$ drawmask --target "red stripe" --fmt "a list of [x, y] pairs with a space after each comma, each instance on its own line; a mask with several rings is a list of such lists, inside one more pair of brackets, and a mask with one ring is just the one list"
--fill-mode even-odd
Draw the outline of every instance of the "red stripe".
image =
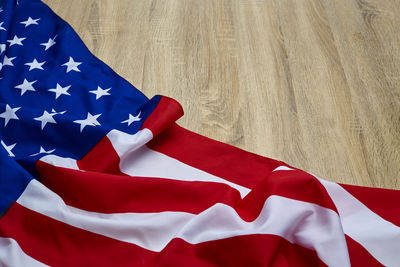
[[152, 149], [176, 159], [186, 164], [197, 168], [219, 177], [248, 188], [252, 188], [263, 180], [268, 178], [272, 170], [279, 166], [287, 164], [272, 159], [266, 158], [202, 136], [187, 130], [175, 124], [174, 124], [152, 140], [148, 145]]
[[158, 178], [121, 176], [94, 172], [85, 172], [57, 167], [39, 161], [36, 166], [41, 176], [41, 182], [58, 195], [69, 205], [80, 209], [104, 213], [138, 212], [182, 211], [197, 214], [217, 203], [223, 203], [234, 208], [245, 221], [252, 221], [258, 217], [266, 199], [272, 195], [276, 195], [316, 204], [336, 211], [335, 207], [322, 185], [313, 177], [305, 172], [297, 171], [289, 171], [273, 172], [270, 178], [263, 181], [250, 192], [246, 198], [241, 199], [238, 192], [225, 184], [209, 182], [192, 182]]
[[341, 184], [342, 187], [365, 205], [372, 211], [380, 216], [384, 219], [400, 227], [400, 210], [399, 206], [400, 200], [400, 190], [395, 190], [385, 189], [365, 187]]
[[219, 184], [204, 182], [190, 182], [156, 178], [122, 176], [91, 172], [85, 172], [52, 166], [46, 163], [38, 161], [36, 166], [41, 176], [40, 180], [44, 185], [57, 194], [69, 205], [80, 209], [104, 213], [141, 212], [183, 211], [197, 214], [218, 202], [233, 206], [240, 198], [239, 192], [224, 184]]
[[77, 164], [80, 170], [90, 171], [94, 172], [105, 173], [120, 175], [125, 175], [120, 171], [119, 167], [120, 159], [118, 155], [112, 145], [110, 140], [106, 136], [101, 139], [99, 143], [94, 146], [83, 158], [77, 161]]
[[183, 116], [183, 110], [181, 105], [177, 101], [173, 99], [168, 97], [162, 96], [159, 102], [156, 107], [153, 111], [145, 121], [140, 129], [146, 128], [152, 131], [153, 135], [156, 136], [178, 120], [179, 118]]
[[118, 265], [131, 266], [257, 266], [308, 266], [321, 264], [315, 252], [290, 243], [279, 237], [271, 235], [251, 235], [207, 242], [195, 245], [190, 244], [180, 239], [173, 239], [164, 250], [159, 253], [152, 252], [132, 244], [119, 241], [73, 227], [22, 207], [17, 202], [0, 220], [0, 236], [14, 238], [18, 243], [24, 252], [39, 261], [52, 266], [114, 266]]
[[[180, 239], [174, 239], [166, 249], [162, 251], [159, 260], [154, 266], [187, 266], [194, 262], [194, 266], [289, 266], [327, 266], [320, 261], [315, 252], [289, 242], [279, 236], [269, 235], [246, 235], [202, 243], [194, 246], [195, 250], [191, 248], [191, 245]], [[171, 255], [176, 255], [171, 263], [170, 259]]]
[[363, 247], [357, 242], [353, 240], [353, 239], [346, 235], [345, 236], [349, 254], [351, 266], [356, 267], [363, 267], [367, 266], [371, 267], [380, 266], [384, 266], [379, 262]]
[[242, 218], [245, 218], [250, 221], [255, 219], [261, 210], [266, 199], [271, 195], [277, 195], [288, 198], [311, 203], [316, 204], [334, 211], [337, 213], [336, 207], [323, 186], [319, 183], [315, 177], [303, 171], [279, 171], [271, 173], [270, 177], [259, 183], [248, 195], [243, 201], [238, 203], [238, 210]]

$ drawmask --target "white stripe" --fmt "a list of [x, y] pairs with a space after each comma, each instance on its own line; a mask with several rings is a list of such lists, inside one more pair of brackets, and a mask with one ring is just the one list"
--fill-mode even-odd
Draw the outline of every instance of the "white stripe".
[[124, 173], [132, 176], [149, 177], [158, 177], [186, 181], [203, 181], [221, 183], [225, 184], [239, 191], [242, 198], [246, 196], [251, 190], [245, 187], [233, 183], [183, 163], [162, 153], [152, 150], [145, 145], [152, 137], [151, 131], [147, 129], [144, 129], [133, 135], [131, 135], [117, 130], [113, 130], [107, 135], [113, 146], [120, 158], [120, 170]]
[[273, 172], [276, 171], [291, 170], [295, 170], [286, 166], [280, 166], [276, 168], [273, 170]]
[[34, 267], [38, 266], [39, 267], [48, 266], [34, 259], [28, 255], [23, 251], [15, 240], [11, 238], [0, 237], [0, 266], [30, 266]]
[[41, 158], [40, 159], [40, 160], [54, 166], [72, 169], [77, 170], [79, 170], [76, 160], [71, 158], [65, 158], [54, 155], [47, 155]]
[[153, 251], [161, 251], [174, 238], [180, 238], [190, 243], [194, 244], [236, 236], [254, 234], [268, 234], [277, 235], [293, 243], [315, 250], [322, 261], [331, 266], [349, 266], [349, 259], [345, 240], [338, 216], [334, 211], [315, 204], [290, 199], [278, 196], [272, 196], [267, 199], [259, 216], [256, 220], [249, 222], [242, 220], [232, 207], [218, 203], [198, 215], [182, 212], [139, 213], [105, 214], [90, 212], [70, 207], [65, 204], [60, 197], [36, 180], [32, 180], [28, 185], [25, 191], [17, 201], [22, 206], [73, 226], [119, 240], [131, 243]]
[[128, 154], [132, 151], [134, 151], [143, 146], [154, 137], [152, 133], [149, 129], [145, 128], [136, 133], [132, 135], [133, 134], [129, 134], [116, 130], [111, 130], [107, 135], [108, 138], [112, 143], [115, 150], [120, 157]]
[[[400, 266], [400, 228], [390, 222], [387, 221], [372, 211], [338, 184], [320, 179], [318, 178], [322, 185], [325, 187], [338, 210], [342, 223], [344, 232], [353, 239], [359, 243], [374, 257], [382, 264], [388, 266]], [[400, 207], [399, 209], [399, 217], [400, 215]]]

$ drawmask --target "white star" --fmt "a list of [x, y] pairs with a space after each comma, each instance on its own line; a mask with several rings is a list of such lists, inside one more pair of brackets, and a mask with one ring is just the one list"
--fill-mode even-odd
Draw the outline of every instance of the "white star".
[[63, 66], [67, 66], [67, 68], [66, 73], [70, 72], [72, 70], [79, 72], [81, 71], [78, 68], [79, 65], [83, 63], [81, 62], [75, 62], [72, 57], [70, 57], [68, 62], [67, 62], [61, 65]]
[[47, 151], [41, 146], [40, 147], [40, 151], [37, 153], [30, 155], [31, 156], [36, 156], [40, 154], [49, 154], [53, 153], [56, 149], [54, 149]]
[[44, 70], [42, 66], [46, 61], [42, 62], [38, 62], [35, 58], [33, 61], [29, 63], [25, 63], [25, 65], [30, 66], [29, 71], [34, 70], [32, 69], [37, 69]]
[[47, 90], [53, 92], [57, 95], [55, 97], [57, 100], [59, 96], [64, 95], [71, 95], [66, 91], [68, 91], [71, 86], [71, 85], [64, 87], [60, 86], [57, 82], [56, 88], [51, 89]]
[[16, 44], [19, 45], [23, 46], [22, 41], [26, 39], [27, 38], [19, 38], [15, 35], [13, 39], [12, 40], [8, 40], [6, 41], [10, 43], [9, 47], [10, 47]]
[[2, 26], [4, 22], [0, 22], [0, 30], [2, 30], [6, 31], [6, 29]]
[[53, 38], [49, 38], [48, 42], [46, 43], [41, 43], [41, 45], [45, 46], [45, 51], [46, 51], [51, 47], [56, 44], [55, 40], [57, 36], [57, 35]]
[[27, 91], [36, 91], [34, 87], [32, 86], [36, 81], [37, 80], [30, 82], [25, 79], [24, 79], [23, 83], [19, 85], [15, 86], [15, 88], [20, 89], [21, 89], [21, 96]]
[[25, 25], [25, 28], [28, 27], [28, 26], [33, 24], [38, 25], [38, 22], [36, 22], [40, 20], [40, 18], [36, 19], [33, 19], [30, 17], [25, 21], [20, 22], [20, 23]]
[[96, 100], [103, 96], [109, 95], [111, 94], [107, 92], [112, 88], [104, 89], [103, 89], [99, 86], [98, 85], [97, 90], [88, 91], [91, 93], [95, 94], [96, 96]]
[[4, 142], [5, 141], [1, 140], [1, 144], [5, 149], [8, 153], [10, 157], [14, 157], [16, 156], [12, 153], [12, 149], [15, 147], [17, 143], [15, 143], [11, 145], [7, 146]]
[[13, 61], [16, 57], [9, 58], [5, 55], [3, 62], [3, 66], [14, 66], [14, 64], [12, 63], [12, 59]]
[[52, 109], [51, 113], [52, 111], [52, 113], [63, 114], [67, 112], [68, 111], [56, 112], [55, 109]]
[[4, 44], [0, 44], [0, 54], [2, 54], [5, 50], [6, 49], [6, 45]]
[[102, 114], [92, 115], [89, 113], [88, 112], [87, 120], [94, 125], [98, 126], [102, 125], [97, 121], [97, 118]]
[[82, 120], [75, 120], [74, 123], [76, 123], [80, 124], [80, 131], [82, 132], [83, 129], [87, 126], [97, 126], [102, 125], [97, 121], [98, 117], [102, 114], [92, 115], [88, 112], [87, 117], [86, 119]]
[[35, 118], [33, 119], [41, 122], [41, 129], [43, 130], [47, 123], [52, 123], [56, 124], [57, 123], [54, 119], [53, 116], [57, 114], [58, 113], [49, 113], [46, 111], [44, 111], [42, 116]]
[[15, 108], [11, 108], [8, 104], [6, 104], [6, 108], [5, 112], [2, 113], [1, 112], [0, 117], [5, 119], [5, 123], [4, 126], [6, 126], [11, 119], [14, 119], [19, 120], [15, 113], [21, 108], [19, 107]]
[[141, 115], [141, 111], [140, 110], [137, 116], [133, 116], [132, 114], [129, 114], [129, 116], [128, 120], [123, 121], [120, 123], [127, 123], [129, 127], [130, 125], [130, 124], [136, 121], [140, 121], [141, 120], [140, 115]]

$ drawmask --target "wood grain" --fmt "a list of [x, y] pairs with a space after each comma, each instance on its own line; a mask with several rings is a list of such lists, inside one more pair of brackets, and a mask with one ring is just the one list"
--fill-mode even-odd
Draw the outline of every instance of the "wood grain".
[[161, 94], [176, 98], [183, 106], [186, 114], [178, 123], [184, 127], [207, 136], [268, 157], [278, 159], [332, 181], [360, 185], [400, 189], [400, 15], [400, 2], [389, 0], [269, 0], [168, 0], [45, 0], [52, 9], [72, 25], [92, 52], [147, 95]]

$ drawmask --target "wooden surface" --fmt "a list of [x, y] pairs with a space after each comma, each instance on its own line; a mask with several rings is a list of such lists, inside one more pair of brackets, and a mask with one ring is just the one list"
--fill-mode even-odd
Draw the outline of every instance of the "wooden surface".
[[252, 1], [230, 0], [45, 0], [52, 9], [73, 26], [91, 51], [148, 96], [160, 94], [175, 98], [182, 104], [186, 114], [178, 123], [186, 128], [207, 136], [265, 156], [281, 160], [326, 179], [344, 183], [400, 189], [400, 2], [391, 0], [256, 0]]

